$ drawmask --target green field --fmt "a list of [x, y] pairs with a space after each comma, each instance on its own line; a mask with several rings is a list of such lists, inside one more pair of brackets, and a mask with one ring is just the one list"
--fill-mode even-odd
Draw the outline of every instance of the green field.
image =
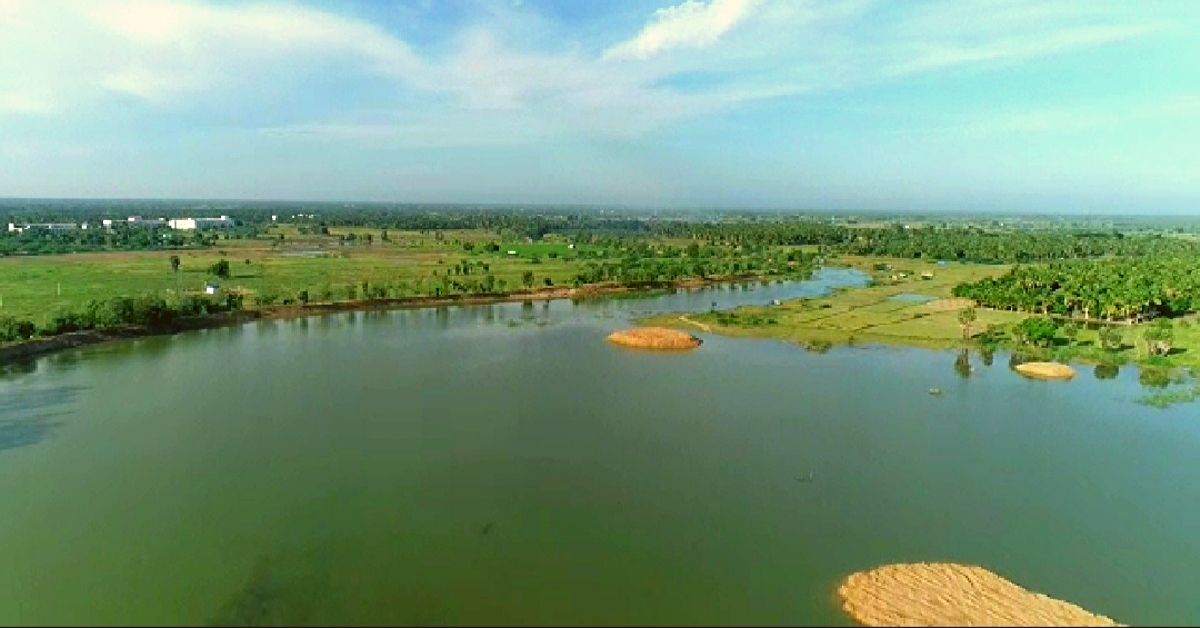
[[[361, 292], [362, 282], [387, 288], [389, 298], [422, 295], [450, 272], [465, 260], [472, 266], [472, 279], [488, 273], [509, 290], [522, 289], [522, 274], [533, 271], [535, 286], [544, 286], [547, 277], [556, 285], [568, 284], [581, 266], [579, 254], [591, 247], [568, 248], [566, 242], [503, 244], [499, 252], [486, 252], [481, 244], [498, 240], [495, 234], [481, 231], [457, 232], [440, 240], [430, 233], [392, 232], [384, 243], [379, 229], [330, 229], [330, 236], [305, 236], [288, 226], [274, 227], [270, 235], [283, 234], [285, 239], [228, 240], [209, 250], [90, 253], [50, 256], [0, 258], [0, 314], [40, 322], [60, 308], [76, 308], [93, 299], [146, 294], [165, 296], [203, 290], [207, 283], [217, 283], [222, 290], [241, 290], [252, 297], [269, 291], [281, 300], [292, 298], [301, 290], [308, 290], [313, 301], [347, 299], [350, 286]], [[210, 274], [209, 268], [222, 258], [231, 264], [231, 277], [222, 280]], [[353, 232], [360, 237], [355, 243], [343, 243], [337, 236]], [[170, 256], [180, 256], [180, 272], [171, 272]], [[469, 253], [461, 243], [473, 242], [478, 245]], [[373, 234], [370, 245], [361, 236]], [[516, 250], [518, 255], [508, 255], [507, 250]]]

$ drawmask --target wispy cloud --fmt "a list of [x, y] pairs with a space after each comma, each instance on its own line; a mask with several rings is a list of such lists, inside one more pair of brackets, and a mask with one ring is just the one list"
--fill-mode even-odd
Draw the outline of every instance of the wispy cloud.
[[658, 10], [650, 22], [634, 37], [610, 48], [604, 55], [608, 58], [623, 58], [642, 59], [674, 49], [699, 48], [713, 44], [723, 35], [745, 19], [757, 3], [755, 0], [712, 0], [707, 3], [696, 0], [686, 0], [680, 4]]
[[955, 67], [987, 63], [1008, 62], [1045, 56], [1065, 51], [1124, 41], [1144, 36], [1154, 31], [1156, 27], [1149, 25], [1107, 26], [1072, 28], [1046, 34], [1017, 35], [971, 44], [963, 44], [941, 41], [927, 41], [906, 45], [907, 58], [886, 68], [885, 76], [901, 76]]
[[326, 12], [289, 5], [209, 5], [173, 0], [134, 0], [112, 4], [86, 4], [85, 13], [96, 24], [123, 40], [132, 58], [101, 78], [102, 86], [158, 102], [180, 94], [202, 90], [224, 83], [234, 83], [252, 73], [270, 73], [270, 67], [295, 64], [307, 58], [347, 57], [364, 65], [363, 70], [392, 78], [420, 82], [423, 65], [404, 42], [371, 24], [344, 18]]
[[[392, 117], [354, 119], [364, 105], [353, 92], [303, 121], [279, 120], [263, 124], [270, 136], [323, 137], [349, 142], [381, 138], [398, 143], [459, 145], [475, 127], [482, 143], [540, 141], [549, 137], [634, 137], [681, 121], [720, 113], [760, 100], [855, 88], [953, 68], [1009, 63], [1146, 36], [1157, 27], [1091, 4], [1018, 0], [956, 0], [915, 6], [893, 5], [886, 19], [872, 18], [874, 0], [854, 0], [836, 4], [804, 0], [688, 0], [656, 11], [631, 39], [612, 33], [608, 43], [590, 48], [575, 40], [570, 29], [517, 4], [494, 4], [440, 45], [421, 51], [377, 23], [296, 4], [214, 4], [183, 0], [126, 0], [39, 2], [0, 0], [0, 115], [71, 113], [118, 94], [166, 110], [203, 103], [218, 114], [224, 106], [262, 98], [262, 117], [288, 102], [266, 100], [301, 96], [307, 79], [321, 75], [352, 76], [359, 84], [396, 93]], [[678, 89], [671, 79], [691, 72], [719, 74], [725, 79], [690, 89]]]

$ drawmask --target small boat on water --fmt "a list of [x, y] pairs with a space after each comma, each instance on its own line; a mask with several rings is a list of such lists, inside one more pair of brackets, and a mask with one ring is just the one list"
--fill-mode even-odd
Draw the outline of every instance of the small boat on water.
[[943, 392], [940, 388], [932, 387], [927, 390], [930, 395], [939, 396], [943, 394]]

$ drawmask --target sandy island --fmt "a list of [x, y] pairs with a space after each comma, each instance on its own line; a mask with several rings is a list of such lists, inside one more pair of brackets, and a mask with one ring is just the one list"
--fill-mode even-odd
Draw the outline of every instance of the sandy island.
[[659, 327], [642, 327], [614, 332], [607, 337], [608, 341], [622, 346], [642, 349], [663, 350], [691, 350], [700, 346], [702, 341], [694, 336], [677, 330]]
[[1016, 371], [1022, 375], [1033, 378], [1051, 380], [1069, 380], [1075, 377], [1076, 373], [1072, 367], [1064, 364], [1053, 362], [1029, 362], [1020, 364], [1015, 367]]
[[981, 567], [948, 563], [916, 563], [888, 565], [849, 576], [838, 590], [844, 610], [861, 625], [872, 626], [1120, 626], [1109, 618], [1091, 613], [1075, 605], [1027, 590]]

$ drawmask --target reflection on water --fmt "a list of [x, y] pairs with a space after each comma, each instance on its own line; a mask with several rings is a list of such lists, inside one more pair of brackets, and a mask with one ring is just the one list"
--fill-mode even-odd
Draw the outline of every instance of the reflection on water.
[[1094, 375], [1096, 379], [1105, 380], [1116, 378], [1119, 374], [1120, 368], [1117, 364], [1109, 363], [1102, 363], [1095, 366], [1094, 371]]
[[260, 556], [253, 566], [245, 582], [207, 622], [212, 626], [296, 626], [310, 624], [314, 616], [329, 599], [329, 576], [328, 561], [324, 553], [314, 549], [298, 552], [281, 552]]
[[36, 372], [40, 361], [36, 358], [20, 358], [7, 363], [0, 364], [0, 377], [5, 376], [14, 375], [12, 376], [31, 374]]
[[48, 438], [62, 424], [57, 418], [66, 414], [68, 406], [74, 403], [82, 387], [74, 386], [59, 386], [47, 388], [29, 388], [10, 391], [0, 396], [0, 451], [36, 444]]
[[972, 367], [970, 361], [970, 355], [969, 350], [965, 348], [959, 351], [955, 359], [954, 366], [955, 373], [960, 377], [965, 378], [971, 377]]

